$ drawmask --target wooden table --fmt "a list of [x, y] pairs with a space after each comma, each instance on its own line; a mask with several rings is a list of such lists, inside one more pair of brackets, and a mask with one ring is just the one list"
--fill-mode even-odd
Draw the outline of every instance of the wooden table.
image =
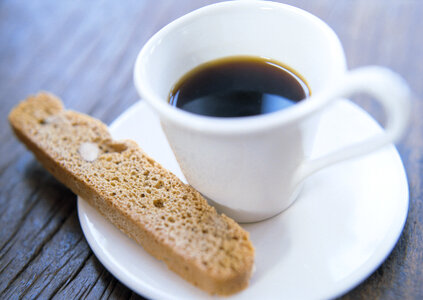
[[[14, 137], [7, 123], [7, 114], [18, 101], [40, 90], [49, 90], [63, 98], [67, 107], [93, 115], [108, 124], [138, 99], [132, 80], [132, 68], [137, 53], [150, 36], [163, 26], [177, 17], [213, 1], [129, 1], [106, 1], [2, 0], [0, 4], [0, 127], [0, 298], [60, 298], [73, 299], [78, 297], [122, 299], [139, 297], [115, 279], [100, 263], [90, 249], [82, 233], [77, 216], [75, 196], [46, 172]], [[423, 299], [423, 204], [422, 200], [423, 130], [423, 0], [348, 0], [298, 1], [285, 1], [305, 9], [325, 20], [339, 36], [344, 46], [350, 68], [371, 64], [385, 65], [402, 74], [414, 90], [412, 123], [407, 136], [397, 145], [408, 174], [410, 191], [410, 208], [406, 225], [398, 243], [389, 257], [376, 272], [360, 285], [345, 295], [345, 299]], [[357, 97], [356, 101], [374, 114], [377, 119], [382, 118], [378, 107], [367, 98]]]

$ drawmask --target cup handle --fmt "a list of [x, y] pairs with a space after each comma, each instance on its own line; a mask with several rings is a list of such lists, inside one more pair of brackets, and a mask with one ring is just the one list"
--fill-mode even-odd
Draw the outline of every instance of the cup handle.
[[386, 118], [385, 131], [362, 142], [347, 146], [320, 157], [306, 161], [300, 166], [296, 174], [296, 179], [294, 182], [299, 183], [312, 174], [321, 169], [331, 165], [348, 159], [366, 154], [399, 139], [407, 127], [410, 114], [410, 91], [405, 81], [397, 74], [383, 67], [370, 66], [360, 68], [347, 73], [338, 86], [338, 88], [328, 90], [322, 95], [329, 103], [337, 99], [350, 96], [354, 94], [363, 92], [373, 97], [382, 104]]

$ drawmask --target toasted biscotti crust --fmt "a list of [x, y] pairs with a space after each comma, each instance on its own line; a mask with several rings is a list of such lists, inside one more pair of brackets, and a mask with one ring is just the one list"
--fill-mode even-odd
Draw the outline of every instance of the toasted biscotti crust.
[[28, 98], [13, 109], [9, 116], [10, 123], [16, 135], [34, 154], [44, 167], [60, 181], [95, 207], [100, 213], [157, 259], [164, 261], [168, 267], [190, 282], [211, 294], [230, 295], [247, 287], [252, 271], [254, 259], [254, 249], [249, 239], [249, 235], [233, 220], [216, 212], [196, 190], [185, 184], [143, 152], [132, 140], [113, 141], [106, 126], [98, 120], [76, 112], [64, 110], [61, 101], [53, 95], [46, 93], [40, 93]]

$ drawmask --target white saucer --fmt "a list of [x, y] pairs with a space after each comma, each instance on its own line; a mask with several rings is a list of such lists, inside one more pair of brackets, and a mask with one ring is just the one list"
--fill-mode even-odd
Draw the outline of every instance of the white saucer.
[[[357, 285], [372, 273], [386, 258], [397, 241], [404, 225], [408, 209], [408, 185], [403, 165], [395, 147], [391, 145], [368, 156], [342, 163], [319, 172], [308, 179], [298, 199], [288, 210], [273, 218], [259, 223], [243, 225], [250, 232], [252, 241], [256, 249], [256, 270], [247, 289], [228, 299], [319, 299], [339, 296]], [[78, 209], [81, 225], [87, 240], [96, 256], [114, 276], [138, 294], [155, 299], [203, 299], [214, 298], [194, 287], [167, 269], [165, 264], [156, 260], [107, 221], [82, 199], [78, 199]], [[382, 131], [376, 122], [364, 111], [348, 101], [340, 101], [325, 111], [319, 130], [313, 155], [317, 155]], [[136, 140], [147, 153], [178, 176], [183, 178], [175, 159], [161, 130], [159, 122], [144, 102], [140, 101], [125, 112], [110, 127], [115, 138], [130, 138]]]

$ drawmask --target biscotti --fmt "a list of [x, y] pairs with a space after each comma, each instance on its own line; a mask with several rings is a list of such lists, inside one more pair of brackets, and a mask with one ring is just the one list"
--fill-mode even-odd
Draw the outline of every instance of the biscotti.
[[142, 151], [135, 142], [130, 140], [114, 141], [103, 123], [86, 115], [64, 109], [61, 101], [53, 95], [46, 93], [40, 93], [18, 104], [9, 115], [9, 121], [17, 137], [31, 150], [46, 169], [74, 192], [86, 200], [114, 225], [142, 246], [145, 250], [158, 259], [164, 261], [170, 269], [200, 288], [212, 294], [229, 295], [246, 288], [252, 272], [254, 258], [254, 249], [247, 233], [234, 221], [226, 216], [217, 213], [196, 190], [185, 184]]

